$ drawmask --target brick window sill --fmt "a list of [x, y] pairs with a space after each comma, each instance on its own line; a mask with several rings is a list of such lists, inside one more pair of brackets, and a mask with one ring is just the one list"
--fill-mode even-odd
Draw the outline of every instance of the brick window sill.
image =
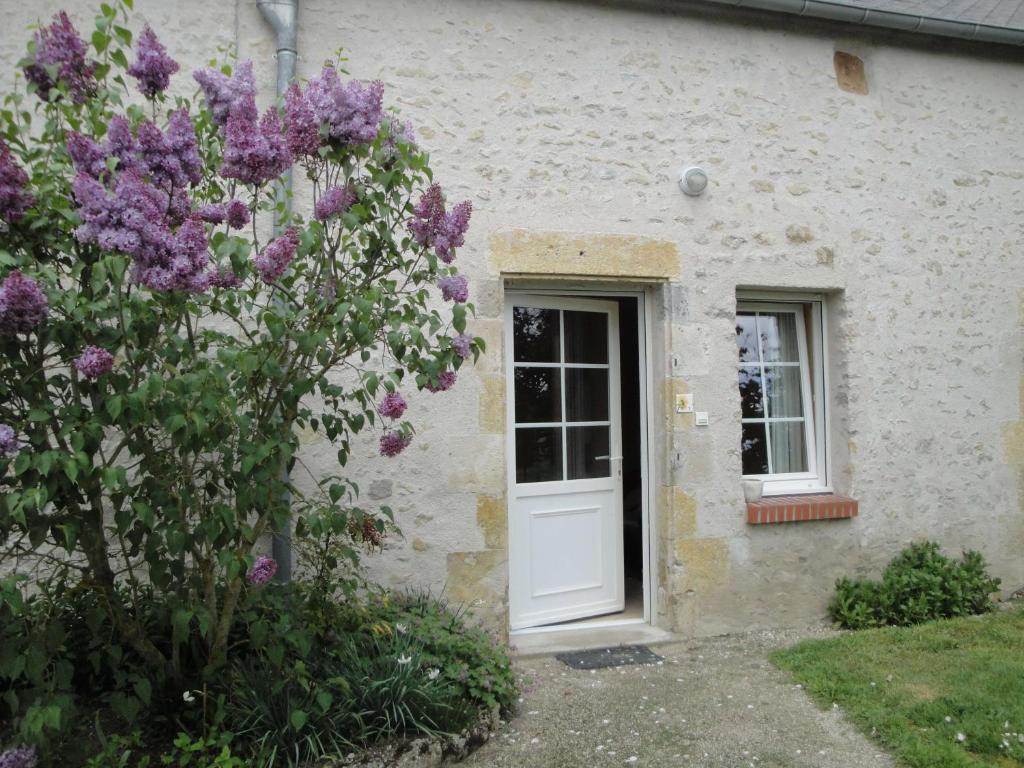
[[852, 518], [858, 516], [858, 501], [852, 498], [835, 494], [808, 494], [767, 497], [746, 504], [748, 524], [754, 525]]

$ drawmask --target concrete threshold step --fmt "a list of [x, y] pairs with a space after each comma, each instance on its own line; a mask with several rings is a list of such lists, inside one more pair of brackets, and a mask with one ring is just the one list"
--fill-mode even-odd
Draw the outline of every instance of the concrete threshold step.
[[509, 643], [513, 655], [519, 657], [539, 656], [572, 651], [614, 647], [625, 645], [654, 645], [680, 641], [680, 637], [666, 630], [643, 623], [606, 626], [583, 627], [570, 629], [564, 625], [544, 631], [515, 632], [510, 635]]

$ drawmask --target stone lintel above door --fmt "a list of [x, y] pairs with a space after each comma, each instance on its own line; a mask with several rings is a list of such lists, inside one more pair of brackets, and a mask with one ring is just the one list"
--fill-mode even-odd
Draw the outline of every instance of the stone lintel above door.
[[511, 229], [494, 233], [490, 238], [490, 265], [496, 273], [506, 276], [613, 278], [619, 280], [678, 280], [680, 273], [680, 255], [675, 241], [632, 235], [560, 232]]

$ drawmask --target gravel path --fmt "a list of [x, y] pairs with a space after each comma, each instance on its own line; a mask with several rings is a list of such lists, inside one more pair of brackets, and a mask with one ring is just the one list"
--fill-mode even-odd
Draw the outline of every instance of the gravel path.
[[605, 766], [732, 768], [893, 768], [895, 762], [843, 720], [840, 710], [820, 711], [799, 686], [766, 660], [769, 652], [810, 636], [826, 636], [830, 631], [816, 627], [808, 630], [749, 634], [655, 646], [653, 650], [664, 658], [658, 664], [587, 671], [572, 670], [552, 657], [517, 659], [516, 666], [527, 679], [516, 716], [460, 766], [484, 768], [601, 768]]

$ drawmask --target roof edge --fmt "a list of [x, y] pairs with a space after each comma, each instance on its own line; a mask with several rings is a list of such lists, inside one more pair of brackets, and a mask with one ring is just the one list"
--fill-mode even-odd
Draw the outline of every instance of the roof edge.
[[927, 16], [872, 9], [822, 0], [705, 0], [710, 3], [735, 7], [770, 11], [888, 29], [1006, 45], [1024, 46], [1024, 30], [967, 22], [963, 22]]

